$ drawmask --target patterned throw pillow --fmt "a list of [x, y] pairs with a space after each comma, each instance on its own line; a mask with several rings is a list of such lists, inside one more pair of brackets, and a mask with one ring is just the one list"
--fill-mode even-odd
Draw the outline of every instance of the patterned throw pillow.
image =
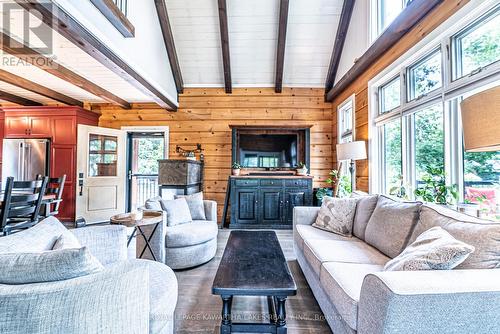
[[357, 200], [354, 198], [334, 198], [325, 196], [317, 218], [313, 226], [318, 228], [344, 236], [351, 237]]
[[440, 227], [433, 227], [423, 233], [399, 255], [387, 263], [384, 268], [385, 271], [405, 271], [428, 270], [450, 270], [461, 264], [475, 249], [474, 247], [456, 239], [446, 231]]

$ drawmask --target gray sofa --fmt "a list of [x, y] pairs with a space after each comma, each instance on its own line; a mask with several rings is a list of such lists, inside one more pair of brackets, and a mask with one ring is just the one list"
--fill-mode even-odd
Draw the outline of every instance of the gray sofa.
[[[393, 230], [387, 227], [392, 223], [399, 224], [401, 219], [412, 217], [406, 208], [401, 208], [401, 216], [379, 208], [381, 200], [387, 202], [387, 197], [373, 195], [358, 200], [352, 238], [343, 237], [311, 226], [316, 219], [319, 209], [315, 207], [295, 207], [294, 212], [294, 248], [298, 262], [334, 334], [349, 333], [437, 333], [500, 333], [500, 224], [481, 220], [439, 207], [418, 204], [413, 226], [407, 232], [405, 228]], [[399, 243], [403, 249], [421, 233], [434, 226], [441, 226], [456, 238], [477, 247], [475, 252], [462, 264], [454, 270], [430, 271], [383, 271], [384, 264], [397, 254], [386, 255], [392, 251], [386, 246]], [[399, 205], [405, 205], [394, 201], [391, 208], [397, 210]], [[377, 215], [372, 213], [378, 209]]]
[[[194, 220], [189, 223], [172, 226], [168, 226], [168, 217], [165, 210], [163, 223], [158, 226], [156, 231], [152, 238], [151, 245], [158, 260], [166, 264], [173, 269], [184, 269], [189, 268], [203, 264], [209, 261], [215, 256], [217, 249], [218, 226], [217, 221], [217, 202], [209, 200], [203, 200], [204, 205], [206, 220]], [[153, 203], [161, 201], [161, 198], [153, 198], [148, 200], [147, 206], [143, 210], [149, 210], [154, 207], [161, 209], [161, 205]], [[137, 249], [142, 250], [144, 246], [143, 238], [137, 238]], [[145, 227], [145, 234], [150, 235], [153, 227]], [[150, 258], [150, 253], [146, 252], [143, 257]]]
[[[70, 230], [85, 247], [104, 265], [105, 269], [98, 273], [62, 281], [19, 285], [8, 285], [0, 284], [0, 333], [11, 334], [47, 334], [76, 334], [99, 333], [115, 334], [130, 333], [172, 334], [174, 326], [174, 311], [177, 301], [178, 287], [175, 275], [171, 269], [161, 263], [145, 260], [127, 260], [126, 231], [123, 226], [100, 226]], [[0, 253], [31, 252], [39, 252], [51, 250], [56, 240], [66, 229], [57, 219], [52, 217], [41, 222], [33, 228], [8, 236], [0, 238]]]

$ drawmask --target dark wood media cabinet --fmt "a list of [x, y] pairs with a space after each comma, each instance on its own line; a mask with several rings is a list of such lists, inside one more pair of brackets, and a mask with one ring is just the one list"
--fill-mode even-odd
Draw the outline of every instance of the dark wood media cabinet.
[[230, 187], [231, 221], [230, 221], [229, 228], [261, 228], [284, 229], [291, 229], [293, 224], [293, 208], [296, 206], [312, 206], [313, 202], [313, 178], [306, 176], [233, 176], [229, 179]]

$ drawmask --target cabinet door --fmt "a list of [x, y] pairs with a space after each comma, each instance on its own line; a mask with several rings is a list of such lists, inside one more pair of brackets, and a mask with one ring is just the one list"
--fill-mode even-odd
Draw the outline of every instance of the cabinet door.
[[7, 117], [5, 120], [5, 137], [9, 138], [22, 137], [28, 137], [29, 118], [21, 115], [20, 117]]
[[258, 198], [258, 188], [248, 188], [244, 189], [237, 189], [235, 193], [236, 210], [234, 213], [235, 217], [234, 221], [238, 224], [254, 224], [258, 223], [258, 207], [259, 203]]
[[283, 212], [283, 193], [281, 188], [261, 188], [260, 193], [260, 213], [261, 223], [266, 224], [279, 224], [282, 222]]
[[285, 191], [285, 212], [286, 210], [285, 219], [285, 223], [289, 224], [293, 224], [293, 208], [296, 206], [307, 206], [309, 201], [307, 199], [308, 194], [307, 190], [303, 189], [298, 189], [294, 190], [290, 189]]
[[40, 137], [42, 136], [47, 137], [51, 137], [52, 133], [51, 128], [51, 121], [50, 117], [44, 116], [41, 116], [37, 117], [29, 117], [29, 122], [28, 126], [29, 130], [29, 135], [34, 136]]

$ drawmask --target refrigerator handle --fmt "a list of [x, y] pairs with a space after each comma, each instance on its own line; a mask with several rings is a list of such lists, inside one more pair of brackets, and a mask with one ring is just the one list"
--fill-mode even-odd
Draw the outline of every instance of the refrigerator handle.
[[24, 160], [25, 162], [24, 153], [25, 155], [24, 143], [22, 142], [19, 143], [18, 152], [18, 165], [17, 176], [17, 180], [23, 180], [24, 178]]
[[26, 146], [27, 152], [26, 159], [25, 157], [26, 166], [25, 181], [29, 181], [28, 178], [30, 177], [31, 173], [31, 162], [32, 164], [31, 157], [32, 159], [31, 155], [32, 149], [31, 144], [27, 144]]

